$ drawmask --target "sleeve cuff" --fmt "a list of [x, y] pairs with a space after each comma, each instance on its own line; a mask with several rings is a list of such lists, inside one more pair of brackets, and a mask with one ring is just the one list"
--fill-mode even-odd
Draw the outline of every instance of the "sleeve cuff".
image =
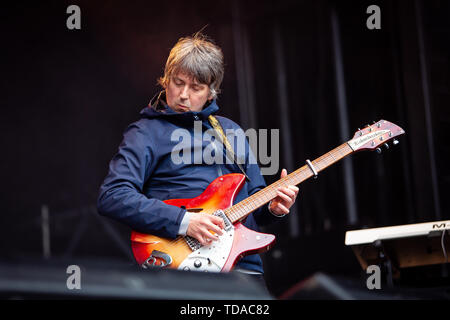
[[178, 235], [180, 235], [185, 236], [186, 234], [189, 223], [190, 217], [192, 216], [193, 212], [190, 212], [186, 211], [184, 216], [180, 224], [179, 230], [178, 231]]

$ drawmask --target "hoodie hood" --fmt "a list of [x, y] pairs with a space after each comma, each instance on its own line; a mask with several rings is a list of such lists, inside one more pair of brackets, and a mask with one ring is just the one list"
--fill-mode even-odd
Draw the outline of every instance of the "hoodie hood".
[[215, 99], [205, 105], [203, 109], [199, 112], [187, 111], [189, 112], [179, 113], [174, 111], [167, 105], [165, 97], [165, 91], [161, 91], [151, 99], [149, 105], [140, 112], [141, 117], [150, 119], [155, 118], [163, 118], [175, 120], [184, 121], [206, 120], [211, 115], [217, 112], [219, 109]]

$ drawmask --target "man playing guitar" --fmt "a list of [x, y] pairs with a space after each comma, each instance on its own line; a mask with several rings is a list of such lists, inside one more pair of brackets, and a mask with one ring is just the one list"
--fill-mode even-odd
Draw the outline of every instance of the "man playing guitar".
[[[240, 167], [238, 161], [223, 161], [215, 163], [196, 158], [195, 151], [203, 155], [206, 148], [210, 148], [208, 141], [195, 142], [196, 136], [195, 128], [201, 128], [202, 133], [208, 130], [217, 130], [217, 125], [229, 132], [242, 132], [236, 123], [224, 117], [212, 115], [218, 112], [217, 97], [224, 73], [224, 64], [222, 50], [205, 36], [198, 33], [193, 36], [180, 39], [171, 50], [165, 67], [164, 76], [158, 80], [164, 90], [157, 94], [141, 112], [141, 118], [127, 127], [117, 152], [109, 164], [109, 171], [101, 186], [97, 204], [99, 213], [121, 222], [139, 233], [172, 239], [187, 236], [196, 240], [202, 246], [207, 246], [217, 241], [224, 231], [225, 223], [222, 217], [214, 214], [205, 214], [203, 208], [190, 208], [168, 204], [164, 201], [170, 199], [182, 199], [198, 197], [215, 180], [224, 175], [243, 172], [247, 179], [237, 194], [233, 194], [233, 203], [238, 203], [267, 186], [256, 161], [248, 161], [255, 158], [245, 138], [245, 147], [234, 144], [235, 159], [242, 160]], [[266, 205], [257, 208], [243, 219], [243, 226], [259, 232], [259, 226], [269, 225], [287, 214], [297, 198], [298, 188], [294, 185], [278, 187], [276, 196]], [[262, 279], [263, 269], [262, 260], [258, 254], [250, 254], [235, 260], [234, 269], [251, 274], [258, 274]], [[179, 149], [179, 139], [173, 139], [178, 132], [189, 132], [195, 147]], [[215, 147], [225, 156], [228, 151], [225, 144], [216, 142]], [[182, 152], [184, 161], [174, 161], [174, 152]], [[286, 177], [287, 173], [284, 168], [281, 173], [281, 178]]]

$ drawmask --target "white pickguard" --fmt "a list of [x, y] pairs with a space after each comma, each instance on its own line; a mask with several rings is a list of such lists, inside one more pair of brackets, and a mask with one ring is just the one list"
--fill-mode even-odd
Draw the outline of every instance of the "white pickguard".
[[218, 272], [220, 273], [231, 251], [234, 237], [234, 228], [230, 228], [221, 235], [217, 241], [213, 241], [210, 245], [202, 247], [194, 251], [179, 265], [178, 269], [188, 271]]

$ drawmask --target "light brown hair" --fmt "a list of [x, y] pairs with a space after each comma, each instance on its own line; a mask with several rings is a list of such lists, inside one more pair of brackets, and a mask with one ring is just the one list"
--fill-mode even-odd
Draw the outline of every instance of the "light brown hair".
[[215, 99], [220, 91], [220, 86], [222, 82], [224, 74], [224, 60], [222, 50], [210, 39], [198, 31], [192, 36], [180, 38], [171, 50], [165, 66], [164, 75], [157, 81], [165, 88], [172, 77], [180, 72], [192, 77], [200, 83], [205, 84], [209, 86], [212, 97]]

